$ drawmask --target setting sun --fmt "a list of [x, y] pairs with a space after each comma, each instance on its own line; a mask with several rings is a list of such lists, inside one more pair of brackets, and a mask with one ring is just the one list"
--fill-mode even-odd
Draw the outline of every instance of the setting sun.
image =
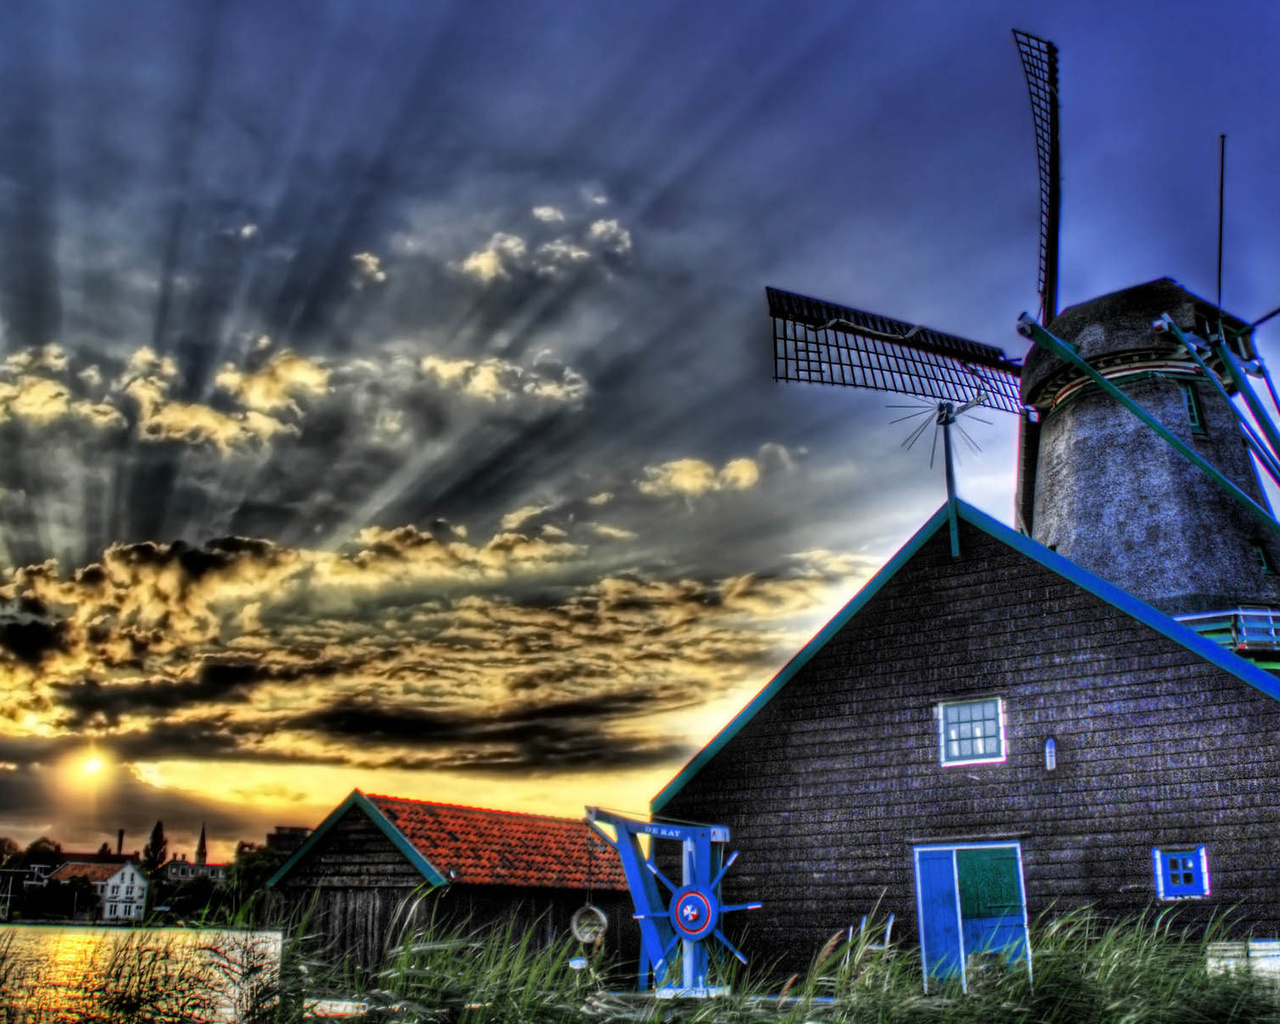
[[81, 769], [84, 774], [91, 776], [99, 775], [103, 770], [105, 766], [105, 762], [100, 756], [94, 755], [90, 755], [84, 759], [81, 765]]

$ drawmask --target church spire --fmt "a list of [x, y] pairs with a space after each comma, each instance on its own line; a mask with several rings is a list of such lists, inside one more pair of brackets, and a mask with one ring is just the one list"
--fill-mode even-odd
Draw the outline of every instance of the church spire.
[[205, 825], [202, 821], [201, 831], [195, 854], [195, 864], [200, 865], [205, 865], [207, 861], [207, 845], [206, 838]]

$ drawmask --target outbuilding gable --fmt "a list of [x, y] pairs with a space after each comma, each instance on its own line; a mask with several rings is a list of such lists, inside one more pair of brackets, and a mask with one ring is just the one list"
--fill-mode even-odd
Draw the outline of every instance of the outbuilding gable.
[[583, 820], [469, 807], [366, 794], [356, 790], [325, 819], [267, 883], [275, 886], [318, 850], [330, 845], [342, 822], [364, 818], [430, 886], [457, 884], [530, 888], [627, 890], [616, 852], [595, 838]]

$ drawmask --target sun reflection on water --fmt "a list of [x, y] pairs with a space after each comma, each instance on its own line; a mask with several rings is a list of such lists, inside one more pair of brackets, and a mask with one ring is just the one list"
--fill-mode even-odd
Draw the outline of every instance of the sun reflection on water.
[[150, 999], [181, 1018], [231, 1021], [239, 1018], [239, 1010], [253, 995], [235, 980], [246, 975], [262, 980], [274, 974], [280, 960], [280, 933], [185, 929], [133, 929], [31, 925], [0, 926], [0, 1020], [23, 1019], [34, 1013], [39, 1020], [69, 1024], [101, 1013], [122, 1002]]

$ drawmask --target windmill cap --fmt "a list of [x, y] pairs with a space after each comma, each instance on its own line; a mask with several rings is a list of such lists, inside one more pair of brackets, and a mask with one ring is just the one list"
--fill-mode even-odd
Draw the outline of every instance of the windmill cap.
[[[1173, 353], [1181, 347], [1172, 335], [1158, 335], [1151, 324], [1167, 313], [1181, 330], [1205, 337], [1210, 328], [1215, 332], [1219, 311], [1216, 305], [1186, 290], [1172, 278], [1166, 277], [1120, 290], [1065, 308], [1047, 327], [1058, 338], [1074, 344], [1082, 357], [1092, 362], [1100, 358], [1131, 352]], [[1022, 401], [1032, 405], [1057, 389], [1045, 387], [1080, 373], [1045, 350], [1035, 346], [1025, 358], [1021, 377]], [[1232, 346], [1237, 355], [1247, 361], [1256, 358], [1248, 331]], [[1221, 315], [1227, 331], [1246, 330], [1248, 323], [1223, 311]]]

